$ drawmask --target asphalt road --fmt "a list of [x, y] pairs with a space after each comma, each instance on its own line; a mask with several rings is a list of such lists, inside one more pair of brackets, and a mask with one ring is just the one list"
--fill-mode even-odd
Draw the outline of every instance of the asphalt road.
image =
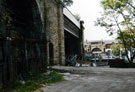
[[64, 67], [57, 66], [53, 67], [53, 68], [61, 70], [69, 71], [75, 74], [68, 73], [64, 73], [65, 77], [64, 75], [65, 80], [59, 83], [52, 84], [46, 87], [42, 88], [43, 92], [135, 92], [135, 69], [120, 69], [105, 67], [96, 68], [92, 67]]

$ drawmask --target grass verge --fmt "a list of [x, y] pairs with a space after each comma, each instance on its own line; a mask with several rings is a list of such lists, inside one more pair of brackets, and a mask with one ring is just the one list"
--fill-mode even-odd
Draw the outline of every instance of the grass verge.
[[26, 83], [23, 83], [19, 81], [16, 82], [16, 88], [11, 91], [12, 92], [29, 92], [37, 90], [39, 88], [43, 87], [45, 85], [52, 83], [54, 83], [62, 81], [64, 79], [62, 74], [59, 74], [55, 72], [51, 72], [51, 73], [47, 75], [43, 74], [39, 74], [35, 76], [30, 76], [27, 81], [24, 82]]

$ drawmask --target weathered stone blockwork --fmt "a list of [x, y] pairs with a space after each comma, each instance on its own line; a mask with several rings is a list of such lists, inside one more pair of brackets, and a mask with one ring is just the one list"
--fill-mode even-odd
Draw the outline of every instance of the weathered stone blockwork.
[[[65, 65], [65, 54], [68, 54], [65, 51], [65, 43], [69, 42], [71, 41], [67, 41], [65, 42], [66, 37], [64, 37], [65, 35], [65, 31], [67, 31], [63, 29], [67, 28], [64, 26], [66, 26], [64, 22], [66, 18], [66, 15], [64, 15], [64, 10], [63, 12], [64, 7], [63, 3], [60, 2], [60, 0], [36, 0], [38, 4], [41, 15], [42, 20], [45, 27], [47, 26], [46, 30], [47, 46], [47, 61], [51, 64], [58, 64]], [[84, 28], [83, 26], [83, 22], [82, 20], [79, 24], [79, 21], [77, 21], [79, 25], [79, 29], [72, 21], [72, 19], [67, 19], [72, 22], [71, 23], [70, 26], [68, 22], [67, 26], [68, 24], [70, 27], [74, 26], [74, 28], [71, 28], [73, 29], [68, 31], [73, 31], [77, 29], [79, 30], [78, 34], [78, 38], [77, 38], [73, 39], [71, 38], [73, 41], [73, 43], [67, 43], [73, 45], [77, 48], [77, 51], [75, 53], [80, 56], [83, 56], [83, 32]], [[72, 17], [73, 17], [72, 13], [71, 16]], [[76, 39], [76, 41], [74, 40]], [[75, 41], [75, 44], [74, 42]]]
[[[1, 0], [0, 3], [0, 89], [9, 85], [9, 84], [13, 84], [17, 77], [22, 77], [25, 73], [28, 74], [28, 72], [34, 72], [44, 70], [45, 67], [46, 69], [47, 63], [45, 62], [49, 62], [51, 64], [56, 64], [65, 65], [65, 52], [66, 54], [65, 48], [67, 47], [68, 52], [73, 52], [75, 47], [76, 51], [74, 54], [83, 55], [83, 29], [82, 24], [79, 28], [73, 23], [72, 22], [72, 18], [68, 20], [72, 23], [69, 25], [73, 25], [78, 28], [78, 35], [77, 39], [72, 33], [65, 30], [64, 29], [64, 18], [63, 9], [64, 7], [60, 0], [20, 0], [22, 1], [14, 0]], [[4, 11], [8, 11], [7, 15], [13, 19], [11, 23], [12, 27], [11, 28], [6, 25], [7, 21], [7, 20], [3, 22], [1, 19], [2, 12], [6, 13]], [[71, 48], [70, 51], [68, 45], [70, 45]], [[66, 37], [69, 38], [66, 42]], [[69, 44], [67, 45], [66, 47], [65, 42]], [[73, 31], [74, 29], [73, 27], [73, 29], [69, 31]], [[8, 6], [3, 6], [3, 5], [7, 5]], [[69, 42], [72, 41], [72, 43]], [[74, 47], [73, 49], [72, 46]]]
[[21, 77], [21, 80], [25, 80], [25, 78], [24, 76], [31, 72], [37, 72], [45, 70], [46, 66], [47, 66], [46, 61], [46, 57], [47, 53], [46, 48], [46, 36], [44, 24], [44, 12], [41, 11], [44, 10], [44, 4], [43, 2], [41, 6], [39, 5], [42, 3], [38, 2], [38, 7], [36, 0], [20, 0], [22, 1], [14, 0], [1, 0], [0, 3], [0, 90], [1, 88], [5, 88], [8, 86], [14, 86], [14, 83], [16, 79]]
[[[37, 0], [38, 4], [41, 14], [41, 15], [43, 22], [46, 21], [45, 19], [47, 19], [47, 30], [46, 29], [47, 42], [48, 58], [48, 60], [50, 63], [53, 62], [53, 64], [58, 64], [65, 65], [65, 58], [64, 43], [64, 21], [63, 17], [64, 19], [63, 14], [63, 4], [58, 0], [45, 0], [43, 5], [43, 1], [41, 2], [39, 2], [40, 0], [39, 1]], [[54, 52], [50, 51], [48, 50], [50, 50], [49, 47], [54, 50], [52, 51]], [[51, 44], [52, 44], [53, 47], [52, 48], [48, 45]], [[50, 57], [49, 54], [49, 53], [52, 53]], [[46, 18], [45, 17], [46, 15]]]
[[[54, 62], [54, 64], [63, 64], [63, 65], [65, 64], [61, 62], [64, 62], [64, 39], [63, 41], [64, 37], [64, 25], [63, 20], [64, 22], [63, 17], [63, 7], [61, 3], [54, 0], [46, 0], [46, 6], [48, 10], [49, 8], [48, 14], [49, 24], [47, 32], [47, 36], [48, 44], [51, 43], [53, 44], [53, 49], [54, 49], [53, 51], [55, 52], [52, 53], [54, 57], [53, 58], [52, 62]], [[50, 61], [50, 58], [49, 59]]]

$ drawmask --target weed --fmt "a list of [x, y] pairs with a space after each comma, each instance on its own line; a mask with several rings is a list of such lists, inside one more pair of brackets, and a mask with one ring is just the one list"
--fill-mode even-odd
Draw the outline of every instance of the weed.
[[[37, 89], [42, 87], [42, 86], [47, 84], [59, 82], [63, 80], [63, 75], [61, 74], [59, 74], [55, 72], [51, 72], [49, 75], [41, 74], [35, 76], [31, 76], [27, 81], [26, 80], [24, 84], [22, 83], [19, 82], [21, 81], [17, 81], [16, 84], [16, 88], [10, 92], [29, 92], [37, 90]], [[41, 92], [43, 92], [42, 89]]]

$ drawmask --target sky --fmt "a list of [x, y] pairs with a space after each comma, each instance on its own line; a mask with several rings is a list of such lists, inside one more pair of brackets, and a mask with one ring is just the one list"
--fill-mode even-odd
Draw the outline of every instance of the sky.
[[100, 4], [100, 0], [73, 0], [73, 2], [74, 2], [72, 6], [68, 7], [69, 10], [74, 14], [79, 14], [81, 18], [82, 21], [83, 19], [84, 23], [84, 27], [85, 27], [84, 34], [84, 38], [85, 42], [86, 40], [90, 41], [103, 40], [112, 40], [115, 38], [108, 35], [110, 34], [106, 33], [105, 29], [97, 26], [95, 26], [94, 20], [95, 22], [97, 18], [100, 17], [101, 13], [102, 11], [103, 13], [103, 10]]

